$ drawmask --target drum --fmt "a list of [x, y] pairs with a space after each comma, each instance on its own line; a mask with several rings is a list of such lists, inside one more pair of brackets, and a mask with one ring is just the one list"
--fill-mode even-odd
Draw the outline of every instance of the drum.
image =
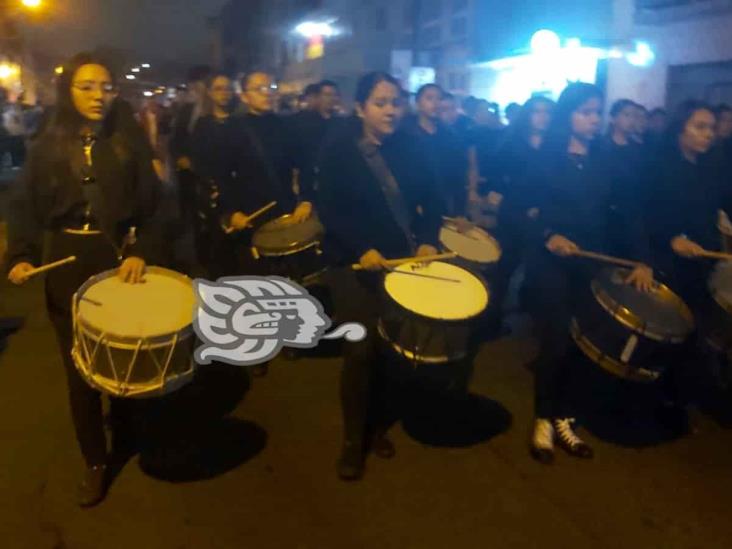
[[713, 303], [709, 307], [705, 307], [704, 314], [708, 315], [708, 321], [711, 328], [706, 335], [706, 341], [715, 351], [725, 353], [732, 350], [732, 262], [718, 262], [711, 274], [708, 283], [709, 292], [713, 299]]
[[453, 252], [460, 258], [458, 262], [466, 267], [485, 273], [493, 268], [501, 258], [502, 252], [500, 245], [497, 240], [484, 230], [478, 227], [473, 227], [465, 233], [459, 232], [454, 224], [448, 222], [442, 228], [439, 235], [440, 242], [445, 250]]
[[194, 341], [192, 323], [197, 305], [191, 280], [183, 275], [163, 268], [148, 267], [144, 283], [132, 285], [120, 281], [115, 270], [107, 271], [91, 278], [79, 288], [73, 299], [73, 359], [83, 378], [92, 386], [113, 396], [136, 398], [161, 396], [176, 390], [192, 380], [194, 374], [193, 349]]
[[306, 286], [315, 282], [326, 269], [326, 264], [322, 257], [320, 246], [324, 233], [324, 229], [316, 215], [301, 223], [293, 223], [291, 215], [284, 215], [265, 224], [254, 233], [252, 240], [252, 253], [255, 258], [267, 262], [267, 273], [286, 277]]
[[718, 221], [717, 225], [721, 238], [721, 251], [728, 253], [732, 253], [732, 223], [727, 215], [723, 210], [718, 210]]
[[[466, 357], [469, 350], [469, 342], [475, 319], [488, 307], [489, 295], [486, 284], [477, 274], [452, 264], [443, 262], [433, 262], [426, 265], [408, 262], [385, 276], [384, 288], [387, 299], [386, 309], [379, 321], [378, 329], [381, 336], [396, 352], [414, 363], [435, 364], [452, 362]], [[440, 277], [447, 280], [443, 280], [400, 273], [410, 273]]]
[[631, 271], [624, 269], [608, 269], [600, 272], [591, 284], [593, 299], [581, 304], [571, 324], [571, 335], [581, 350], [593, 361], [611, 374], [631, 381], [650, 382], [657, 380], [663, 372], [664, 368], [661, 352], [684, 342], [694, 329], [694, 320], [691, 312], [685, 303], [665, 285], [656, 283], [650, 292], [641, 292], [625, 282]]

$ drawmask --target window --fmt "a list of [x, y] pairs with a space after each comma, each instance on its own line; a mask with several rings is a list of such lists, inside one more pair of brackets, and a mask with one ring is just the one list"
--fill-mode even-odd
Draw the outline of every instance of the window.
[[463, 37], [466, 35], [467, 27], [467, 21], [466, 17], [461, 17], [457, 18], [453, 18], [451, 22], [451, 37]]

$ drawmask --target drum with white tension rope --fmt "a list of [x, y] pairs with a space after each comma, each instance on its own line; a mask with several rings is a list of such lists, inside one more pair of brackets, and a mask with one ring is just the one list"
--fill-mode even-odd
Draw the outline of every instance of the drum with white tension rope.
[[91, 278], [79, 288], [73, 299], [73, 359], [81, 375], [93, 387], [115, 397], [157, 397], [171, 392], [190, 382], [194, 375], [193, 347], [195, 339], [192, 325], [196, 309], [196, 300], [191, 280], [186, 276], [163, 268], [148, 267], [143, 284], [129, 284], [119, 280], [117, 270], [107, 271]]
[[619, 268], [603, 269], [591, 283], [593, 299], [581, 304], [576, 316], [571, 323], [571, 334], [580, 349], [594, 362], [613, 375], [632, 381], [649, 382], [657, 380], [665, 370], [665, 362], [658, 352], [685, 342], [694, 329], [693, 315], [686, 304], [665, 285], [655, 282], [650, 292], [643, 292], [626, 283], [631, 270]]
[[467, 270], [449, 263], [435, 261], [426, 265], [416, 262], [401, 265], [385, 277], [384, 286], [388, 301], [386, 310], [380, 319], [378, 327], [380, 335], [398, 354], [415, 363], [432, 364], [448, 363], [462, 359], [468, 355], [470, 339], [475, 319], [488, 307], [489, 293], [485, 283], [479, 276]]

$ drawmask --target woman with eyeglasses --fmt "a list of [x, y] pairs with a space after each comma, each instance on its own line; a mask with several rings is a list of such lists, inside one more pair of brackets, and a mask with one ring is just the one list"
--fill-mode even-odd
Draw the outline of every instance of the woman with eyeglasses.
[[[76, 255], [76, 262], [49, 272], [45, 281], [47, 309], [56, 333], [67, 377], [72, 416], [77, 439], [87, 467], [79, 489], [78, 504], [92, 507], [104, 498], [108, 481], [106, 472], [109, 461], [100, 393], [90, 387], [79, 374], [72, 359], [72, 296], [88, 278], [103, 271], [116, 268], [122, 281], [132, 284], [141, 283], [154, 245], [150, 228], [159, 184], [152, 167], [152, 152], [141, 129], [133, 121], [130, 107], [118, 100], [112, 73], [102, 61], [89, 54], [79, 54], [67, 62], [57, 84], [57, 106], [53, 118], [33, 144], [22, 176], [11, 202], [9, 226], [9, 280], [18, 285], [27, 282], [29, 272], [42, 261], [41, 236], [44, 230], [51, 232], [44, 256], [49, 262]], [[114, 430], [113, 449], [121, 448], [126, 441], [121, 430]], [[118, 420], [122, 401], [112, 400], [112, 418]]]

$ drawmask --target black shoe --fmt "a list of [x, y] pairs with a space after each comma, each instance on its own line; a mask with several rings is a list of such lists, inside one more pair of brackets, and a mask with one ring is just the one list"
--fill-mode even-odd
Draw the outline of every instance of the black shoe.
[[261, 364], [252, 367], [252, 376], [258, 378], [265, 377], [268, 373], [268, 364]]
[[575, 457], [586, 459], [590, 459], [594, 457], [594, 453], [591, 447], [580, 438], [575, 432], [572, 425], [576, 420], [571, 418], [562, 418], [560, 419], [554, 419], [552, 423], [557, 436], [557, 440], [567, 453]]
[[530, 446], [530, 450], [532, 457], [541, 463], [547, 465], [553, 463], [554, 459], [554, 445], [555, 431], [551, 421], [544, 419], [536, 419]]
[[106, 465], [98, 465], [100, 466], [88, 467], [85, 472], [84, 478], [78, 488], [77, 501], [79, 506], [85, 508], [93, 507], [98, 504], [105, 498], [107, 489], [107, 470]]
[[393, 459], [397, 453], [393, 442], [389, 439], [385, 433], [380, 433], [373, 436], [371, 440], [370, 449], [371, 452], [378, 457], [384, 459]]
[[365, 458], [362, 445], [357, 443], [345, 442], [337, 466], [337, 471], [340, 478], [345, 481], [353, 481], [361, 479], [364, 473], [365, 465]]

